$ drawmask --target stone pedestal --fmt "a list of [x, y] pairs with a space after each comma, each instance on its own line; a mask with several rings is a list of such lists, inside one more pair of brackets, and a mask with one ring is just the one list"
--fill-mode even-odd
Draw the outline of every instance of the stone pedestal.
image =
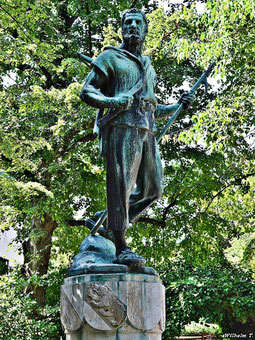
[[155, 275], [132, 273], [113, 273], [111, 274], [89, 274], [73, 276], [65, 279], [64, 284], [61, 289], [61, 322], [66, 334], [66, 340], [160, 340], [165, 324], [165, 290], [159, 278]]

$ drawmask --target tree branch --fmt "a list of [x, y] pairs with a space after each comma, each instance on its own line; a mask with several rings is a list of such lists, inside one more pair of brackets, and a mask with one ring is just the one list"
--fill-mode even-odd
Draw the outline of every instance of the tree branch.
[[135, 8], [136, 5], [138, 0], [133, 0], [132, 5], [131, 3], [130, 9], [133, 8]]
[[166, 217], [171, 207], [175, 206], [177, 202], [178, 194], [171, 203], [167, 205], [168, 206], [163, 209], [162, 221], [164, 224], [165, 226], [166, 218]]
[[[96, 136], [93, 132], [91, 133], [90, 133], [84, 136], [77, 140], [77, 142], [86, 142], [95, 140], [97, 138], [97, 134]], [[70, 148], [73, 146], [71, 145], [69, 148]]]
[[[68, 220], [65, 222], [71, 226], [84, 226], [88, 228], [90, 230], [92, 230], [93, 226], [93, 224], [91, 223], [86, 223], [86, 220]], [[101, 225], [97, 231], [99, 234], [100, 235], [112, 241], [113, 241], [113, 235], [111, 231], [111, 230], [106, 229], [102, 226]], [[91, 222], [93, 221], [91, 220], [90, 220]]]
[[88, 0], [86, 0], [85, 3], [85, 7], [88, 18], [88, 33], [89, 49], [89, 56], [92, 57], [92, 22], [90, 16], [90, 10]]
[[70, 143], [70, 139], [74, 137], [76, 135], [78, 135], [79, 130], [72, 130], [68, 136], [67, 135], [66, 141], [65, 141], [63, 146], [61, 146], [61, 150], [58, 149], [60, 148], [56, 148], [55, 156], [56, 154], [58, 158], [60, 156], [62, 157], [66, 155], [75, 145], [77, 143], [79, 143], [91, 141], [95, 140], [97, 137], [93, 132], [86, 135], [82, 137], [74, 142]]
[[[151, 218], [145, 217], [141, 217], [136, 221], [139, 222], [147, 223], [159, 226], [163, 228], [165, 225], [163, 221], [158, 220]], [[66, 223], [67, 223], [71, 226], [85, 226], [87, 227], [85, 220], [67, 220]]]
[[17, 19], [12, 16], [13, 15], [9, 13], [6, 9], [1, 6], [3, 5], [0, 5], [0, 8], [9, 16], [10, 16], [13, 21], [16, 22], [16, 23], [21, 29], [23, 33], [30, 41], [31, 43], [32, 41], [32, 39], [25, 33], [26, 29], [27, 28], [23, 26]]
[[144, 217], [140, 217], [137, 221], [137, 222], [141, 222], [148, 223], [150, 224], [159, 226], [163, 228], [165, 227], [165, 225], [164, 221], [158, 220], [152, 218]]
[[75, 20], [79, 17], [77, 16], [69, 16], [68, 13], [68, 8], [67, 10], [68, 5], [68, 1], [64, 1], [63, 3], [62, 1], [62, 6], [60, 6], [59, 14], [62, 19], [64, 19], [65, 23], [65, 27], [67, 30], [70, 29]]
[[244, 179], [246, 179], [252, 176], [255, 176], [255, 173], [251, 173], [239, 177], [235, 179], [228, 183], [212, 197], [212, 199], [208, 204], [205, 210], [205, 213], [208, 210], [212, 203], [215, 198], [217, 197], [225, 190], [229, 187], [233, 185], [242, 185], [241, 181]]
[[68, 220], [65, 222], [71, 226], [85, 226], [85, 220]]

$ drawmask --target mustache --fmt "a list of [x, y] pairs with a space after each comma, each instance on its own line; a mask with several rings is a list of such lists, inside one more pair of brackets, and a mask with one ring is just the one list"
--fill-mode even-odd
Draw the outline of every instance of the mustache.
[[139, 30], [135, 28], [130, 28], [128, 29], [127, 29], [125, 33], [128, 34], [140, 34]]

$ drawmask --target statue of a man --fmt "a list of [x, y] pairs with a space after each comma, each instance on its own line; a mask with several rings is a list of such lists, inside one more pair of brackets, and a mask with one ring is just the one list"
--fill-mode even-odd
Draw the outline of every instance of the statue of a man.
[[[92, 63], [93, 67], [85, 82], [81, 94], [81, 99], [88, 104], [97, 108], [108, 108], [108, 115], [114, 115], [101, 129], [100, 134], [102, 148], [101, 153], [106, 157], [107, 173], [107, 204], [108, 212], [107, 219], [108, 229], [112, 231], [116, 248], [116, 263], [131, 265], [145, 265], [145, 259], [132, 251], [127, 245], [125, 237], [126, 230], [153, 202], [161, 197], [163, 189], [163, 175], [159, 151], [155, 138], [156, 128], [155, 119], [170, 116], [182, 102], [186, 108], [194, 98], [194, 94], [187, 94], [181, 97], [178, 103], [171, 105], [158, 105], [154, 92], [156, 76], [149, 57], [142, 55], [142, 46], [148, 30], [148, 24], [145, 14], [136, 8], [124, 11], [122, 18], [122, 29], [123, 41], [120, 47], [107, 47]], [[137, 85], [140, 81], [141, 85], [137, 90]]]

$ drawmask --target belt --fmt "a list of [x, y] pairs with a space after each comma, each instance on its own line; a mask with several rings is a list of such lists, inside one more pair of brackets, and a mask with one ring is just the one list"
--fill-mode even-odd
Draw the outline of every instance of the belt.
[[[144, 111], [148, 112], [152, 112], [152, 113], [156, 110], [157, 106], [157, 101], [153, 99], [149, 98], [141, 97], [137, 97], [139, 98], [135, 98], [132, 104], [131, 108], [138, 108]], [[98, 128], [99, 127], [102, 127], [116, 117], [117, 117], [116, 110], [110, 110], [108, 114], [100, 119], [99, 120], [97, 123]], [[117, 110], [117, 113], [121, 112]]]
[[157, 101], [153, 99], [149, 98], [141, 97], [137, 97], [139, 98], [135, 98], [132, 104], [132, 107], [136, 107], [141, 109], [142, 110], [146, 111], [153, 112], [156, 110], [157, 106]]

